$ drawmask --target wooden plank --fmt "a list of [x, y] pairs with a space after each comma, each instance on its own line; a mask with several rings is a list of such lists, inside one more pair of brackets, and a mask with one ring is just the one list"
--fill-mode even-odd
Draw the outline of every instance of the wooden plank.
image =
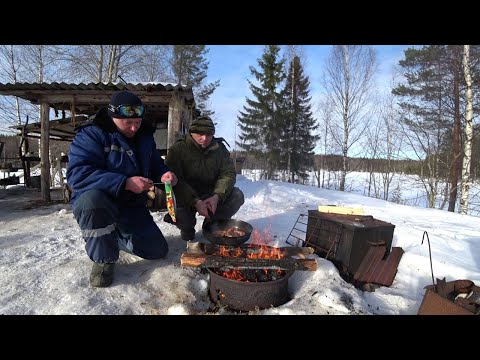
[[432, 291], [427, 289], [419, 309], [416, 315], [473, 315], [473, 313], [449, 300]]
[[358, 286], [359, 285], [367, 283], [371, 283], [386, 286], [391, 286], [396, 275], [399, 263], [404, 252], [401, 247], [393, 247], [389, 255], [383, 260], [386, 250], [385, 246], [371, 246], [366, 255], [362, 261], [358, 269], [354, 275], [353, 284]]
[[290, 258], [278, 259], [263, 259], [234, 257], [226, 257], [214, 255], [208, 255], [200, 253], [183, 253], [181, 256], [181, 265], [184, 266], [199, 267], [199, 266], [211, 268], [224, 269], [266, 269], [315, 271], [317, 268], [317, 263], [315, 259], [294, 259]]
[[270, 252], [277, 251], [285, 257], [295, 256], [299, 258], [304, 258], [309, 255], [314, 253], [314, 249], [311, 247], [283, 247], [277, 248], [269, 246], [254, 246], [246, 244], [247, 245], [234, 246], [218, 245], [209, 243], [191, 242], [187, 244], [187, 252], [192, 253], [204, 253], [208, 255], [221, 254], [222, 256], [239, 257], [246, 257], [249, 255], [258, 254], [264, 252]]
[[326, 213], [331, 213], [349, 215], [361, 215], [365, 214], [363, 208], [344, 207], [331, 205], [326, 205], [328, 206], [320, 206], [318, 207], [318, 211]]

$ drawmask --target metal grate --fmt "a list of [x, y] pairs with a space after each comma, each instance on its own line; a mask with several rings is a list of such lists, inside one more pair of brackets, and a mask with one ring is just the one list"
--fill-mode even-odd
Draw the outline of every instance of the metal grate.
[[[286, 243], [292, 246], [301, 247], [307, 247], [305, 246], [313, 247], [318, 252], [322, 254], [324, 258], [328, 259], [330, 255], [334, 259], [338, 245], [343, 234], [343, 227], [335, 227], [334, 231], [325, 228], [322, 224], [321, 219], [312, 216], [308, 216], [305, 214], [300, 214], [295, 223], [286, 240]], [[329, 241], [329, 245], [328, 249], [323, 248], [316, 244], [319, 236], [323, 237]], [[308, 222], [305, 222], [307, 216]], [[332, 232], [334, 236], [330, 236]]]
[[[307, 228], [308, 224], [306, 222], [302, 222], [303, 218], [303, 217], [307, 216], [304, 214], [300, 214], [297, 218], [297, 219], [292, 229], [287, 237], [286, 242], [289, 245], [298, 247], [300, 243], [302, 243], [301, 247], [305, 247]], [[292, 238], [296, 239], [294, 244], [291, 242]]]
[[344, 227], [340, 224], [334, 224], [316, 216], [308, 215], [308, 223], [306, 235], [306, 239], [303, 246], [313, 247], [318, 255], [326, 259], [330, 258], [334, 259], [336, 255], [339, 244], [344, 234]]

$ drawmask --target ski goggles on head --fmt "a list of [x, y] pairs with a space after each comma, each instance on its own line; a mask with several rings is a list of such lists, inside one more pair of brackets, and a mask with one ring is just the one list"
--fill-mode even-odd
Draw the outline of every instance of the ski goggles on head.
[[143, 117], [145, 111], [145, 107], [142, 105], [123, 105], [115, 106], [111, 104], [109, 104], [109, 110], [114, 113], [126, 118], [139, 118]]

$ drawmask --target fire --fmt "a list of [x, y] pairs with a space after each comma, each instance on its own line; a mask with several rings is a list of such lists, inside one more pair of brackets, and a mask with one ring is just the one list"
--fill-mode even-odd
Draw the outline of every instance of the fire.
[[[244, 257], [254, 259], [283, 259], [285, 256], [281, 249], [268, 245], [273, 243], [272, 237], [268, 228], [262, 233], [256, 229], [252, 233], [252, 239], [250, 244], [242, 248], [238, 247], [232, 250], [225, 246], [220, 246], [220, 248], [216, 255], [227, 257]], [[240, 281], [259, 281], [258, 276], [254, 275], [254, 280], [251, 279], [251, 276], [247, 277], [246, 274], [247, 270], [243, 271], [239, 269], [230, 269], [232, 270], [216, 272], [220, 275], [229, 279]], [[276, 272], [278, 276], [284, 275], [286, 271], [280, 270], [271, 270], [266, 268], [261, 270], [255, 270], [252, 272], [256, 273], [260, 271], [264, 273], [263, 279], [272, 271]]]
[[285, 257], [281, 250], [277, 248], [269, 246], [273, 241], [271, 234], [269, 229], [267, 228], [262, 235], [258, 230], [254, 230], [252, 234], [253, 240], [251, 241], [251, 245], [255, 245], [260, 247], [260, 251], [251, 254], [247, 254], [247, 258], [259, 258], [276, 259], [280, 259]]
[[243, 281], [248, 281], [246, 277], [243, 274], [241, 270], [235, 269], [231, 269], [231, 270], [220, 272], [220, 275], [224, 277], [232, 280]]

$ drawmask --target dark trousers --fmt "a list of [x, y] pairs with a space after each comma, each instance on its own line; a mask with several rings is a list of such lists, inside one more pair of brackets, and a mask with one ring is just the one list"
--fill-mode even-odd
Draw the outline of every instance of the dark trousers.
[[[229, 196], [225, 200], [225, 201], [218, 204], [215, 214], [211, 218], [211, 220], [216, 220], [229, 219], [237, 212], [244, 202], [244, 194], [238, 187], [234, 187]], [[190, 240], [194, 239], [195, 235], [196, 215], [196, 211], [182, 207], [177, 207], [176, 212], [176, 225], [181, 231], [181, 236], [183, 240]], [[201, 198], [206, 198], [205, 196]]]
[[168, 244], [146, 207], [123, 207], [115, 200], [100, 190], [91, 190], [82, 194], [73, 204], [73, 213], [79, 225], [86, 243], [85, 248], [90, 259], [95, 262], [102, 263], [115, 263], [118, 259], [120, 249], [129, 252], [146, 259], [156, 259], [165, 257], [168, 252]]

